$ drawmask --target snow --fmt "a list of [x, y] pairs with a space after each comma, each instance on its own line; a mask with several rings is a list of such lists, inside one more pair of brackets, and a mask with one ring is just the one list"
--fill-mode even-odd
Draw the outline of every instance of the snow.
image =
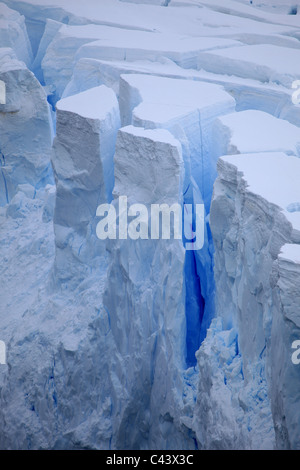
[[[5, 85], [6, 95], [0, 106], [0, 334], [6, 346], [6, 364], [0, 364], [0, 447], [4, 449], [163, 449], [299, 449], [300, 395], [299, 368], [292, 360], [292, 344], [300, 338], [299, 300], [300, 270], [300, 106], [294, 102], [292, 82], [299, 79], [299, 15], [291, 1], [193, 0], [6, 0], [0, 4], [0, 79]], [[110, 204], [117, 212], [120, 195], [127, 198], [129, 204], [145, 204], [144, 225], [150, 235], [151, 204], [177, 204], [192, 231], [200, 227], [191, 206], [205, 203], [204, 244], [200, 250], [188, 250], [188, 240], [145, 239], [141, 236], [102, 240], [97, 237], [100, 204]], [[115, 222], [121, 228], [122, 212]]]
[[59, 111], [74, 113], [74, 112], [85, 118], [90, 119], [103, 119], [112, 102], [117, 103], [113, 93], [109, 90], [104, 94], [105, 86], [88, 89], [87, 91], [77, 94], [73, 96], [59, 101], [56, 105], [57, 110]]
[[294, 263], [300, 264], [300, 245], [292, 244], [285, 244], [281, 249], [281, 251], [279, 255], [279, 259], [287, 261], [290, 261]]
[[33, 70], [40, 82], [44, 82], [43, 72], [41, 66], [42, 61], [46, 51], [48, 47], [61, 27], [63, 23], [49, 19], [47, 19], [44, 30], [43, 35], [38, 46], [38, 49], [36, 53], [32, 67]]
[[[133, 74], [121, 76], [119, 97], [121, 117], [123, 124], [132, 123], [136, 126], [144, 127], [149, 129], [164, 128], [171, 132], [181, 143], [185, 168], [184, 191], [184, 201], [188, 204], [205, 203], [208, 213], [213, 181], [216, 173], [215, 162], [210, 158], [211, 136], [211, 124], [215, 116], [235, 108], [235, 102], [221, 87], [211, 84], [186, 80], [180, 80]], [[199, 331], [199, 340], [189, 340], [189, 344], [197, 344], [197, 348], [205, 334], [210, 321], [214, 314], [214, 305], [213, 296], [214, 286], [212, 262], [212, 248], [207, 226], [205, 229], [205, 242], [203, 250], [197, 251], [196, 255], [192, 254], [187, 255], [185, 265], [186, 287], [186, 308], [188, 315], [189, 328], [193, 331], [198, 325]], [[192, 347], [188, 351], [188, 361], [189, 365], [195, 365], [195, 352]], [[201, 286], [192, 280], [196, 275]]]
[[7, 7], [4, 3], [0, 3], [0, 43], [1, 47], [9, 47], [13, 49], [18, 59], [25, 62], [28, 67], [31, 65], [33, 58], [32, 51], [27, 32], [25, 24], [25, 19], [18, 12], [11, 9]]
[[216, 116], [235, 109], [235, 100], [220, 87], [216, 85], [193, 81], [170, 79], [162, 77], [156, 77], [145, 75], [132, 75], [121, 75], [120, 88], [120, 108], [122, 125], [132, 124], [144, 127], [163, 127], [173, 132], [185, 148], [184, 153], [186, 177], [185, 189], [189, 183], [191, 171], [199, 188], [208, 211], [212, 188], [212, 182], [215, 177], [216, 170], [208, 155], [211, 138], [211, 123]]
[[224, 47], [238, 46], [240, 42], [231, 40], [214, 38], [201, 38], [197, 41], [193, 38], [177, 38], [170, 36], [156, 35], [152, 34], [150, 38], [148, 33], [138, 33], [138, 42], [134, 32], [132, 40], [128, 34], [118, 34], [119, 37], [109, 42], [99, 41], [91, 42], [81, 47], [76, 54], [75, 60], [85, 57], [100, 59], [114, 58], [116, 60], [123, 60], [130, 61], [146, 59], [154, 61], [158, 61], [163, 57], [167, 57], [183, 68], [196, 68], [199, 51], [212, 50]]
[[[6, 205], [16, 195], [18, 184], [30, 183], [34, 188], [38, 189], [46, 183], [53, 182], [50, 166], [50, 157], [52, 141], [52, 124], [45, 92], [36, 78], [27, 68], [25, 64], [18, 60], [12, 49], [8, 48], [0, 48], [0, 79], [6, 84], [6, 103], [0, 105], [1, 163], [1, 190], [0, 205]], [[36, 132], [37, 126], [39, 130]]]
[[[249, 77], [264, 82], [274, 82], [282, 84], [289, 87], [298, 76], [298, 65], [300, 58], [300, 51], [293, 49], [273, 45], [263, 44], [245, 46], [241, 48], [237, 47], [215, 51], [208, 54], [199, 54], [198, 67], [213, 72], [218, 72], [223, 71], [223, 73], [235, 75], [242, 77]], [[280, 57], [280, 62], [277, 58]]]
[[[297, 368], [291, 359], [292, 345], [295, 340], [297, 340], [300, 323], [299, 314], [299, 282], [300, 278], [299, 245], [288, 243], [282, 246], [279, 256], [276, 273], [278, 277], [277, 285], [278, 289], [277, 294], [274, 299], [274, 325], [273, 329], [274, 343], [272, 354], [272, 360], [279, 365], [278, 370], [277, 377], [274, 377], [273, 406], [272, 406], [274, 418], [280, 423], [278, 433], [277, 444], [278, 448], [287, 448], [287, 441], [291, 448], [299, 448], [298, 432], [299, 414], [299, 407], [297, 406], [299, 398], [299, 378]], [[281, 422], [280, 417], [284, 413], [286, 417], [286, 423]], [[285, 347], [288, 344], [290, 348]]]
[[[152, 204], [163, 202], [170, 204], [180, 200], [181, 194], [179, 188], [183, 178], [183, 162], [181, 152], [181, 146], [168, 131], [162, 129], [148, 130], [128, 126], [119, 131], [116, 153], [114, 160], [115, 166], [115, 178], [114, 197], [131, 194], [132, 202]], [[141, 150], [143, 144], [147, 149], [147, 154]], [[123, 159], [121, 148], [125, 154]], [[150, 163], [153, 169], [149, 168]], [[128, 149], [127, 152], [122, 149]], [[131, 157], [134, 152], [134, 158]]]
[[[198, 39], [164, 33], [130, 30], [90, 24], [81, 26], [75, 26], [63, 25], [54, 36], [46, 51], [42, 64], [43, 73], [46, 84], [56, 84], [56, 93], [60, 98], [64, 89], [71, 77], [73, 66], [80, 58], [110, 59], [131, 61], [147, 59], [153, 61], [157, 61], [163, 57], [167, 57], [185, 68], [196, 67], [197, 59], [199, 51], [228, 47], [239, 45], [238, 41], [220, 38], [207, 38], [203, 37]], [[55, 52], [60, 49], [59, 59]], [[45, 34], [49, 35], [48, 28]]]
[[134, 0], [120, 0], [127, 3], [148, 4], [153, 5], [167, 6], [170, 0]]
[[[239, 173], [243, 174], [247, 182], [247, 190], [252, 192], [264, 198], [269, 202], [278, 206], [287, 211], [289, 204], [293, 202], [297, 202], [300, 198], [299, 188], [300, 166], [300, 160], [292, 156], [287, 157], [285, 153], [263, 153], [245, 154], [238, 156], [233, 155], [231, 156], [221, 157], [218, 164], [222, 166], [222, 162], [233, 165]], [[266, 181], [266, 175], [268, 175], [268, 179]]]
[[222, 85], [228, 93], [232, 95], [236, 101], [236, 110], [255, 109], [263, 111], [286, 120], [296, 125], [299, 121], [300, 117], [300, 107], [293, 104], [291, 99], [292, 91], [276, 84], [264, 84], [255, 80], [243, 79], [236, 77], [230, 77], [192, 69], [183, 69], [166, 58], [161, 59], [159, 62], [143, 61], [125, 62], [127, 61], [107, 61], [85, 58], [78, 61], [74, 68], [72, 78], [64, 90], [63, 97], [78, 93], [87, 89], [93, 87], [103, 84], [112, 88], [119, 97], [119, 83], [121, 74], [142, 74], [174, 78], [180, 78], [197, 81]]
[[214, 124], [213, 132], [217, 155], [217, 157], [228, 154], [277, 151], [282, 151], [290, 155], [300, 156], [300, 128], [284, 120], [275, 118], [275, 117], [265, 112], [253, 110], [246, 110], [217, 118]]
[[[264, 23], [269, 23], [290, 25], [295, 27], [299, 27], [299, 18], [292, 16], [288, 16], [285, 14], [281, 14], [283, 10], [286, 14], [286, 9], [291, 6], [291, 0], [284, 0], [284, 4], [277, 2], [275, 3], [269, 0], [265, 2], [257, 2], [256, 0], [252, 0], [252, 4], [246, 0], [235, 0], [237, 1], [227, 0], [225, 5], [221, 0], [201, 0], [199, 4], [205, 5], [217, 12], [223, 12], [234, 16], [255, 19]], [[273, 13], [271, 15], [264, 12], [265, 8]], [[262, 11], [258, 9], [262, 7]]]
[[[299, 200], [299, 188], [300, 162], [298, 157], [278, 153], [256, 153], [225, 156], [220, 158], [218, 164], [219, 176], [215, 184], [210, 216], [210, 220], [215, 249], [216, 303], [226, 329], [233, 328], [239, 332], [237, 349], [243, 360], [243, 375], [247, 381], [241, 387], [246, 400], [245, 405], [233, 406], [236, 417], [240, 413], [239, 406], [248, 406], [263, 386], [265, 393], [264, 405], [279, 423], [275, 430], [275, 440], [278, 448], [297, 447], [295, 427], [298, 417], [294, 404], [295, 392], [299, 380], [292, 371], [292, 363], [289, 357], [291, 330], [295, 333], [299, 327], [298, 316], [298, 273], [298, 264], [288, 258], [299, 251], [299, 244], [296, 249], [294, 243], [299, 243], [299, 237], [293, 228], [287, 207]], [[207, 339], [208, 343], [216, 341], [219, 334], [212, 326], [211, 339]], [[219, 393], [220, 377], [215, 379], [212, 393]], [[282, 413], [286, 413], [291, 424], [285, 424], [281, 419]], [[261, 379], [260, 385], [256, 384], [254, 377], [259, 372]], [[272, 434], [270, 429], [264, 433], [271, 438]], [[201, 418], [204, 411], [200, 406], [199, 413]], [[239, 379], [234, 379], [233, 388]], [[202, 357], [201, 347], [198, 356]], [[290, 324], [291, 319], [297, 327]]]
[[[44, 21], [48, 18], [59, 21], [69, 22], [73, 24], [86, 24], [90, 23], [121, 27], [131, 29], [166, 32], [195, 36], [199, 35], [199, 25], [208, 24], [207, 30], [219, 27], [221, 33], [229, 34], [233, 33], [227, 29], [229, 25], [234, 29], [242, 29], [251, 28], [252, 31], [258, 30], [278, 31], [294, 31], [299, 24], [297, 18], [278, 15], [274, 19], [269, 15], [265, 15], [260, 12], [251, 8], [246, 10], [246, 15], [234, 15], [219, 13], [221, 9], [220, 2], [215, 11], [210, 11], [213, 2], [208, 3], [208, 8], [199, 8], [199, 1], [196, 8], [184, 7], [184, 3], [180, 8], [172, 8], [172, 3], [176, 6], [174, 0], [170, 4], [167, 9], [156, 5], [136, 4], [121, 2], [117, 0], [101, 0], [101, 11], [98, 7], [97, 0], [89, 0], [84, 6], [80, 0], [75, 0], [71, 3], [67, 0], [60, 0], [59, 5], [55, 5], [49, 0], [9, 0], [11, 7], [17, 9], [24, 15], [28, 16], [36, 21]], [[241, 6], [234, 2], [235, 9], [241, 10]], [[252, 21], [251, 16], [257, 21]], [[215, 34], [211, 32], [212, 37]]]
[[[129, 384], [122, 414], [116, 412], [115, 421], [117, 428], [125, 430], [113, 436], [113, 445], [118, 438], [118, 448], [131, 448], [135, 446], [135, 438], [140, 439], [130, 429], [143, 429], [142, 445], [147, 446], [148, 435], [156, 448], [162, 440], [167, 441], [169, 446], [180, 446], [180, 441], [186, 431], [180, 421], [170, 428], [169, 421], [175, 410], [183, 409], [182, 394], [183, 382], [180, 370], [184, 365], [185, 340], [184, 279], [184, 250], [180, 240], [129, 240], [112, 240], [109, 245], [111, 256], [104, 299], [104, 305], [110, 316], [112, 333], [117, 349], [115, 374], [119, 376], [120, 386], [125, 381]], [[114, 192], [115, 204], [119, 195], [127, 196], [129, 203], [139, 202], [148, 206], [152, 203], [180, 203], [182, 197], [183, 163], [180, 145], [169, 132], [160, 129], [148, 130], [128, 126], [119, 131], [116, 147], [115, 160], [115, 187]], [[136, 414], [129, 411], [136, 407], [137, 402], [143, 406]], [[122, 290], [116, 288], [122, 282]], [[149, 310], [154, 312], [149, 316]]]

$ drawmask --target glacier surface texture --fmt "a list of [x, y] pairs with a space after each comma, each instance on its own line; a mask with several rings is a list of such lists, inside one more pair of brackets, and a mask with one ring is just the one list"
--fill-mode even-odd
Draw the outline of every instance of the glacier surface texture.
[[[213, 450], [300, 449], [300, 3], [289, 0], [1, 0], [0, 11], [0, 448], [22, 450], [47, 449], [150, 450]], [[162, 230], [155, 233], [153, 207], [175, 209], [168, 214], [174, 225], [169, 237], [163, 235], [167, 214], [161, 213]], [[200, 237], [200, 222], [203, 243], [193, 242], [193, 233]], [[105, 237], [100, 230], [106, 220]]]

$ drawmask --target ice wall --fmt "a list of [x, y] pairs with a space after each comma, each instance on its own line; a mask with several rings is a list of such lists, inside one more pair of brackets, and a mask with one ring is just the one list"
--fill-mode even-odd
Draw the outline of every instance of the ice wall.
[[295, 350], [292, 348], [294, 341], [298, 341], [300, 324], [299, 319], [299, 287], [300, 283], [299, 274], [299, 257], [300, 245], [287, 243], [281, 248], [278, 259], [274, 264], [273, 272], [274, 298], [272, 337], [271, 364], [276, 364], [276, 373], [272, 373], [272, 407], [276, 437], [277, 449], [299, 449], [299, 380], [298, 363], [292, 361]]
[[95, 216], [98, 205], [111, 202], [114, 183], [113, 160], [117, 130], [120, 126], [119, 109], [116, 97], [112, 90], [104, 86], [100, 86], [86, 91], [70, 98], [63, 99], [57, 103], [57, 121], [56, 130], [57, 134], [54, 143], [52, 161], [57, 186], [54, 220], [56, 247], [56, 259], [55, 264], [56, 274], [60, 279], [71, 281], [84, 276], [89, 269], [89, 265], [95, 264], [95, 258], [105, 251], [96, 237], [95, 222]]
[[19, 184], [30, 184], [36, 190], [50, 182], [53, 182], [50, 159], [52, 140], [52, 122], [45, 92], [31, 71], [29, 71], [24, 63], [19, 61], [11, 48], [0, 48], [0, 78], [5, 84], [5, 104], [0, 104], [0, 127], [1, 139], [0, 143], [1, 161], [1, 189], [0, 204], [4, 205], [10, 202], [17, 192]]
[[[118, 384], [126, 384], [126, 393], [121, 393], [119, 408], [114, 415], [114, 426], [117, 431], [113, 439], [113, 445], [119, 448], [157, 448], [161, 446], [171, 448], [184, 445], [188, 448], [194, 447], [194, 443], [178, 417], [183, 413], [184, 404], [182, 398], [184, 385], [183, 374], [185, 367], [186, 330], [185, 305], [184, 266], [185, 255], [181, 240], [160, 240], [144, 239], [150, 234], [151, 216], [150, 204], [168, 204], [181, 203], [184, 166], [179, 142], [166, 130], [146, 130], [129, 125], [119, 131], [116, 147], [115, 159], [115, 174], [114, 203], [117, 210], [119, 196], [128, 196], [128, 206], [135, 204], [144, 204], [148, 210], [148, 216], [143, 217], [144, 225], [150, 223], [147, 229], [140, 227], [142, 234], [137, 233], [137, 239], [109, 240], [109, 249], [111, 256], [106, 289], [104, 296], [104, 305], [110, 317], [110, 326], [117, 348], [115, 373]], [[140, 210], [137, 206], [134, 210]]]
[[[264, 12], [266, 2], [249, 6], [233, 0], [172, 0], [165, 9], [161, 1], [73, 0], [6, 0], [0, 7], [0, 73], [7, 89], [7, 104], [0, 104], [0, 259], [1, 290], [0, 303], [0, 340], [5, 341], [7, 364], [0, 364], [0, 447], [8, 449], [258, 449], [299, 447], [299, 365], [293, 362], [293, 343], [299, 339], [299, 130], [300, 106], [292, 101], [292, 82], [299, 77], [299, 15]], [[117, 209], [119, 196], [126, 196], [130, 203], [174, 202], [206, 205], [204, 249], [186, 252], [179, 240], [145, 240], [135, 231], [137, 239], [99, 240], [96, 236], [98, 204], [112, 202]], [[55, 185], [50, 164], [51, 122], [47, 98], [57, 127], [52, 157]], [[217, 161], [220, 170], [210, 206]], [[279, 3], [272, 11], [286, 12]]]
[[[298, 446], [292, 435], [298, 419], [293, 402], [298, 399], [294, 391], [300, 376], [288, 356], [291, 350], [291, 340], [297, 329], [297, 304], [286, 300], [296, 298], [287, 294], [293, 292], [297, 277], [288, 276], [289, 269], [297, 269], [297, 258], [290, 265], [279, 252], [286, 243], [299, 243], [299, 214], [288, 210], [291, 202], [299, 199], [298, 179], [300, 162], [298, 158], [281, 153], [254, 153], [223, 157], [218, 162], [219, 175], [215, 184], [210, 217], [210, 221], [215, 249], [216, 298], [219, 323], [214, 323], [198, 354], [200, 372], [199, 399], [196, 414], [207, 423], [208, 415], [211, 425], [218, 418], [214, 413], [213, 402], [220, 393], [227, 395], [230, 405], [223, 411], [229, 420], [235, 415], [234, 421], [240, 430], [238, 440], [236, 440], [237, 433], [230, 434], [225, 427], [217, 427], [218, 433], [206, 432], [207, 428], [200, 425], [199, 432], [204, 438], [208, 447], [242, 448], [247, 446], [247, 439], [243, 435], [248, 425], [248, 440], [253, 429], [256, 434], [249, 446], [257, 441], [259, 435], [261, 447], [272, 445], [272, 433], [267, 417], [272, 412], [277, 443], [286, 448]], [[256, 419], [255, 402], [259, 408], [262, 420], [259, 427], [251, 422]], [[218, 351], [219, 358], [209, 359], [208, 350]], [[296, 324], [288, 326], [286, 308], [289, 308], [289, 317]], [[287, 427], [285, 413], [293, 417], [291, 425]], [[278, 385], [283, 375], [285, 384]], [[213, 378], [205, 385], [211, 373]], [[281, 296], [282, 301], [273, 302]], [[282, 334], [285, 327], [289, 333]], [[278, 413], [278, 402], [282, 408]], [[210, 411], [207, 416], [207, 405]]]
[[[216, 116], [221, 115], [235, 108], [235, 100], [219, 86], [201, 82], [135, 74], [127, 75], [121, 75], [119, 96], [121, 119], [124, 124], [133, 123], [134, 125], [151, 129], [156, 128], [163, 128], [168, 130], [181, 142], [185, 169], [185, 176], [183, 190], [183, 200], [188, 205], [205, 204], [205, 211], [209, 212], [210, 201], [216, 170], [216, 161], [213, 157], [212, 150], [212, 125]], [[192, 253], [187, 253], [185, 263], [186, 303], [187, 333], [187, 363], [190, 367], [196, 363], [195, 353], [206, 334], [207, 329], [214, 314], [214, 284], [212, 258], [213, 250], [209, 226], [205, 223], [205, 243], [203, 248]]]
[[214, 147], [214, 158], [216, 159], [223, 155], [242, 153], [249, 153], [275, 151], [283, 151], [291, 155], [300, 156], [300, 128], [290, 123], [283, 119], [276, 118], [270, 114], [256, 110], [247, 110], [218, 117], [213, 125]]
[[225, 114], [235, 109], [235, 101], [221, 86], [199, 82], [132, 74], [130, 75], [122, 75], [120, 82], [120, 109], [122, 124], [125, 125], [131, 123], [142, 126], [167, 128], [181, 141], [184, 151], [186, 178], [184, 192], [190, 182], [191, 173], [199, 188], [208, 214], [212, 191], [212, 187], [216, 172], [216, 163], [210, 158], [210, 149], [212, 145], [211, 125], [217, 116]]
[[[62, 25], [57, 31], [54, 22], [47, 24], [41, 45], [47, 44], [49, 38], [52, 37], [41, 63], [45, 83], [52, 86], [53, 90], [54, 100], [59, 99], [72, 76], [74, 66], [81, 58], [90, 58], [104, 60], [118, 60], [131, 62], [145, 60], [157, 63], [166, 57], [183, 68], [196, 68], [199, 52], [241, 45], [238, 41], [228, 39], [207, 37], [199, 39], [187, 37], [179, 37], [171, 33], [159, 33], [155, 31], [139, 31], [127, 28], [116, 28], [93, 24], [81, 25]], [[60, 54], [57, 58], [57, 50], [60, 50]]]
[[13, 49], [18, 59], [24, 62], [29, 67], [32, 65], [33, 56], [31, 46], [28, 36], [24, 17], [20, 15], [17, 11], [11, 9], [3, 3], [0, 3], [0, 47], [8, 47]]

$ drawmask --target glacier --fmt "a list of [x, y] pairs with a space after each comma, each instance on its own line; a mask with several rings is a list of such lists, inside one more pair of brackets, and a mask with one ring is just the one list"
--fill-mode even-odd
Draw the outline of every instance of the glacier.
[[[300, 335], [300, 103], [298, 90], [300, 49], [300, 9], [294, 1], [194, 0], [61, 0], [4, 0], [0, 5], [0, 82], [5, 84], [0, 97], [0, 340], [7, 354], [0, 364], [0, 448], [22, 450], [86, 449], [103, 450], [300, 450], [300, 365], [292, 358]], [[192, 233], [196, 228], [195, 206], [204, 206], [203, 248], [187, 250], [188, 238], [150, 239], [151, 209], [153, 205], [179, 205]], [[134, 210], [135, 239], [130, 236], [98, 238], [99, 206], [115, 209], [117, 228], [121, 228], [123, 213], [117, 213], [122, 196]], [[147, 211], [147, 219], [141, 217], [141, 206]]]
[[[56, 183], [55, 208], [53, 222], [54, 226], [56, 250], [55, 265], [56, 277], [62, 281], [67, 279], [74, 282], [78, 282], [77, 277], [83, 279], [93, 264], [97, 264], [96, 258], [105, 252], [103, 245], [97, 240], [95, 226], [95, 216], [98, 205], [111, 201], [114, 182], [113, 160], [117, 133], [120, 126], [120, 115], [117, 99], [113, 91], [103, 85], [78, 94], [73, 97], [60, 100], [56, 106], [57, 113], [56, 122], [56, 136], [53, 143], [53, 151], [51, 160]], [[68, 207], [73, 207], [75, 211], [70, 211]], [[99, 109], [97, 103], [102, 103]], [[83, 268], [81, 273], [79, 267]]]
[[32, 47], [28, 37], [24, 16], [20, 15], [17, 11], [11, 9], [3, 3], [1, 3], [0, 24], [0, 29], [1, 47], [8, 47], [13, 49], [17, 58], [29, 67], [32, 63], [33, 59]]
[[32, 72], [28, 69], [23, 61], [19, 61], [11, 48], [2, 47], [0, 51], [0, 78], [5, 84], [5, 103], [0, 105], [1, 111], [0, 121], [1, 137], [1, 205], [8, 203], [16, 196], [18, 185], [29, 184], [36, 190], [48, 183], [53, 183], [53, 177], [51, 169], [50, 158], [53, 133], [52, 120], [45, 91]]

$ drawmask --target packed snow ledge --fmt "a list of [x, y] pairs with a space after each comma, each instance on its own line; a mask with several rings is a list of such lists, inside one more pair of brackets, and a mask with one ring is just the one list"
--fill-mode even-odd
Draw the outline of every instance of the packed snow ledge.
[[[300, 342], [300, 6], [291, 1], [191, 0], [5, 0], [0, 5], [0, 349], [0, 449], [300, 449], [300, 366], [294, 345]], [[151, 204], [173, 204], [183, 208], [204, 204], [204, 247], [189, 251], [185, 239], [151, 239], [142, 236], [152, 219], [145, 216], [136, 240], [128, 237], [99, 240], [97, 208], [104, 203], [116, 211], [123, 196], [131, 205], [143, 204], [149, 216]], [[191, 211], [188, 219], [191, 231], [195, 230], [195, 217]], [[122, 212], [116, 223], [121, 226]]]

